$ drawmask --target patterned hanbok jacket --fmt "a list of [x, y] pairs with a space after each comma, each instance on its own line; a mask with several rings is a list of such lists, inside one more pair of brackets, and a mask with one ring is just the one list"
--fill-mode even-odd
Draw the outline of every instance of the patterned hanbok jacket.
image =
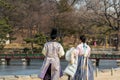
[[86, 43], [82, 43], [78, 45], [76, 49], [76, 55], [78, 55], [78, 61], [77, 68], [76, 72], [74, 76], [74, 80], [94, 80], [93, 73], [93, 67], [91, 62], [89, 58], [91, 50], [91, 49]]
[[59, 80], [60, 76], [62, 73], [61, 72], [60, 59], [59, 58], [64, 55], [64, 50], [61, 44], [57, 42], [48, 42], [46, 43], [45, 43], [44, 47], [42, 51], [42, 52], [45, 56], [45, 58], [43, 64], [41, 68], [41, 72], [39, 76], [39, 78], [43, 79], [44, 78], [48, 68], [50, 65], [51, 63], [51, 79], [49, 80]]

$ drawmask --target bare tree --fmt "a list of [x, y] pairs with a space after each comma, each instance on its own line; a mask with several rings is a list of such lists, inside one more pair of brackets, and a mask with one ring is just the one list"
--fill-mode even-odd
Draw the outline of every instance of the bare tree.
[[84, 6], [85, 8], [83, 9], [86, 9], [85, 13], [88, 13], [92, 15], [91, 18], [89, 15], [89, 19], [87, 18], [88, 20], [86, 21], [90, 20], [92, 24], [99, 26], [103, 26], [103, 27], [107, 26], [108, 28], [107, 32], [108, 31], [113, 30], [111, 31], [116, 33], [116, 50], [118, 50], [120, 43], [119, 44], [120, 40], [120, 0], [81, 0], [83, 1], [79, 0], [77, 1], [81, 1], [79, 2], [84, 4], [78, 8], [80, 8]]

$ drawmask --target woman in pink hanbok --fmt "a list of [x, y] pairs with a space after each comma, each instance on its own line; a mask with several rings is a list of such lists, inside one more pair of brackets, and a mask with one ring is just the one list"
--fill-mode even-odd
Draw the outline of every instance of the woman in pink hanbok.
[[75, 75], [74, 74], [74, 79], [72, 80], [94, 80], [93, 73], [93, 68], [91, 60], [89, 59], [91, 51], [91, 49], [89, 45], [87, 45], [86, 41], [86, 37], [83, 35], [81, 35], [80, 38], [81, 43], [77, 46], [76, 50], [76, 54], [78, 57], [77, 69]]
[[41, 72], [39, 76], [39, 78], [41, 78], [43, 80], [59, 80], [59, 79], [62, 75], [62, 73], [60, 63], [60, 59], [59, 58], [64, 55], [64, 50], [61, 44], [56, 41], [57, 33], [57, 29], [53, 29], [51, 32], [50, 37], [51, 37], [51, 41], [50, 41], [46, 43], [45, 43], [44, 47], [42, 51], [42, 54], [46, 55], [45, 56], [45, 58], [43, 64], [41, 68]]

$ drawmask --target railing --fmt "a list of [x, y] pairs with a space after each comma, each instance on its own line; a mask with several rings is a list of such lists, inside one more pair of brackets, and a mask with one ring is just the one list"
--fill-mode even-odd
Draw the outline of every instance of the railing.
[[[29, 64], [30, 66], [30, 60], [33, 59], [42, 59], [45, 57], [43, 55], [39, 53], [29, 54], [21, 53], [23, 54], [17, 54], [13, 53], [15, 54], [0, 54], [0, 60], [2, 60], [3, 64], [5, 61], [7, 65], [11, 65], [10, 64], [11, 59], [24, 59], [24, 60], [28, 66]], [[115, 60], [120, 60], [120, 54], [91, 54], [90, 59], [94, 59], [94, 61], [93, 61], [97, 67], [98, 65], [99, 67], [99, 63], [100, 59], [104, 59]], [[117, 62], [119, 65], [120, 61]], [[64, 59], [64, 57], [61, 58]]]
[[114, 60], [119, 59], [120, 59], [120, 54], [91, 54], [90, 58], [93, 59], [116, 59]]
[[31, 54], [21, 53], [23, 54], [17, 54], [13, 53], [15, 54], [0, 54], [0, 58], [9, 58], [14, 59], [27, 58], [36, 59], [45, 57], [43, 55], [39, 53]]
[[[13, 53], [15, 54], [0, 54], [0, 58], [12, 58], [10, 59], [14, 58], [12, 59], [16, 58], [14, 59], [21, 58], [31, 58], [35, 59], [38, 58], [36, 59], [41, 58], [41, 59], [45, 57], [43, 55], [39, 53], [29, 54], [21, 53], [23, 54], [17, 54]], [[91, 54], [90, 59], [120, 59], [120, 54]]]

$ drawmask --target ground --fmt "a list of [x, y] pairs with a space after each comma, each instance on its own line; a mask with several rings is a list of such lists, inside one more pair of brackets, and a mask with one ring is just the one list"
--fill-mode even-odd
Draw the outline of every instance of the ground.
[[[102, 71], [98, 71], [96, 75], [96, 71], [94, 74], [94, 80], [120, 80], [120, 70], [106, 70]], [[31, 77], [27, 78], [28, 77], [24, 78], [23, 79], [22, 77], [17, 80], [42, 80], [36, 77], [32, 77], [31, 79]], [[67, 80], [67, 76], [63, 76], [60, 80]]]

